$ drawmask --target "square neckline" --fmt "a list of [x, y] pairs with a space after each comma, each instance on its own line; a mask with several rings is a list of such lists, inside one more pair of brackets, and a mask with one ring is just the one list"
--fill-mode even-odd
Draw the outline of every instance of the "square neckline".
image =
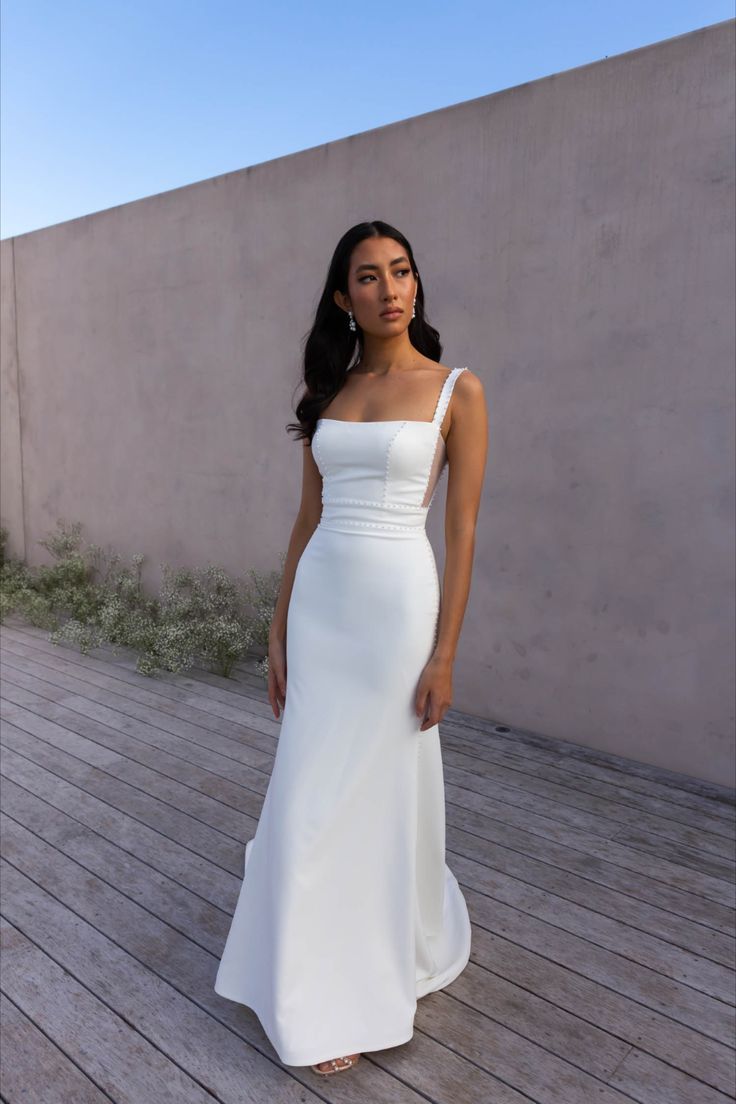
[[314, 425], [318, 425], [322, 422], [330, 422], [349, 425], [375, 425], [408, 424], [435, 426], [441, 427], [441, 422], [436, 422], [436, 414], [443, 396], [445, 387], [452, 375], [457, 369], [457, 365], [449, 371], [444, 380], [436, 403], [434, 416], [431, 420], [421, 419], [405, 419], [353, 420], [319, 417]]
[[393, 419], [371, 420], [352, 420], [321, 417], [317, 421], [317, 425], [321, 422], [333, 422], [338, 424], [355, 425], [374, 425], [397, 424], [410, 424], [431, 425], [435, 424], [434, 419], [431, 421], [415, 419]]

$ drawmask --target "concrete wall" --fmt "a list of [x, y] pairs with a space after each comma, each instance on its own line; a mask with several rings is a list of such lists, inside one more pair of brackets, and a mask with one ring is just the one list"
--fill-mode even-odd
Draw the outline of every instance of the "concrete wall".
[[[336, 240], [353, 222], [378, 216], [401, 227], [413, 243], [427, 292], [429, 317], [442, 333], [445, 365], [468, 365], [485, 380], [490, 416], [490, 450], [471, 595], [455, 670], [456, 708], [728, 785], [733, 777], [733, 550], [734, 33], [728, 22], [497, 93], [2, 242], [2, 522], [11, 529], [11, 550], [36, 564], [48, 558], [37, 542], [61, 518], [83, 521], [88, 540], [148, 557], [147, 583], [158, 585], [160, 560], [179, 565], [217, 561], [233, 572], [274, 567], [286, 545], [301, 491], [300, 447], [283, 429], [292, 416], [300, 352]], [[437, 495], [429, 529], [442, 570], [442, 497]]]

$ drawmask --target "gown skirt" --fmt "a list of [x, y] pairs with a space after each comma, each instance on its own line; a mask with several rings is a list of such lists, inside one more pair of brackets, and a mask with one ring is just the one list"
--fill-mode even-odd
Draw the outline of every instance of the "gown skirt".
[[217, 994], [252, 1008], [283, 1064], [308, 1065], [342, 1055], [390, 1048], [412, 1039], [417, 999], [452, 982], [469, 961], [471, 930], [465, 898], [445, 859], [445, 796], [438, 724], [422, 732], [414, 706], [419, 677], [435, 647], [441, 590], [434, 555], [423, 525], [442, 463], [440, 423], [458, 369], [453, 369], [444, 386], [433, 422], [352, 423], [322, 420], [313, 440], [314, 457], [323, 469], [323, 516], [298, 561], [289, 604], [286, 635], [286, 694], [273, 768], [254, 837], [246, 843], [243, 880], [214, 985]]

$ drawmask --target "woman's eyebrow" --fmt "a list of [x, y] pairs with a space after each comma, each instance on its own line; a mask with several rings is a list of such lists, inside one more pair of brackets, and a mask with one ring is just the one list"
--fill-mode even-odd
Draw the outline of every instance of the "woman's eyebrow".
[[[365, 263], [358, 266], [355, 271], [358, 272], [364, 269], [378, 269], [379, 265]], [[393, 265], [401, 262], [408, 263], [406, 256], [400, 256], [389, 262], [389, 265]]]

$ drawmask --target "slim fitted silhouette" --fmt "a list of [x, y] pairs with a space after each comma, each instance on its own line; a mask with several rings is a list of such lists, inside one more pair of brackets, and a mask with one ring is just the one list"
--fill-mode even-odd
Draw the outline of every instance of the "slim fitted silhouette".
[[244, 877], [214, 985], [217, 993], [254, 1010], [283, 1064], [308, 1066], [337, 1056], [398, 1046], [412, 1038], [417, 999], [452, 982], [469, 961], [471, 930], [465, 898], [445, 859], [445, 795], [438, 724], [422, 732], [414, 704], [418, 680], [436, 645], [441, 583], [425, 528], [426, 517], [448, 457], [440, 430], [460, 368], [453, 368], [444, 379], [432, 422], [405, 420], [353, 422], [321, 418], [312, 440], [313, 455], [323, 478], [321, 519], [298, 561], [286, 619], [286, 694], [274, 764], [255, 834], [246, 844]]

